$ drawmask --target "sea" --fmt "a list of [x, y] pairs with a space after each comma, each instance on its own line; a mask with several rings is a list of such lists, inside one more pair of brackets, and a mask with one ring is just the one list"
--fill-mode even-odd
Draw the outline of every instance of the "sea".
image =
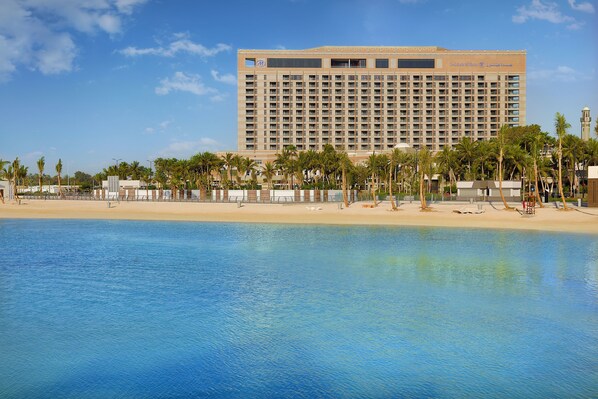
[[64, 220], [4, 220], [0, 221], [0, 398], [515, 398], [598, 398], [598, 237], [594, 235], [475, 229], [171, 222]]

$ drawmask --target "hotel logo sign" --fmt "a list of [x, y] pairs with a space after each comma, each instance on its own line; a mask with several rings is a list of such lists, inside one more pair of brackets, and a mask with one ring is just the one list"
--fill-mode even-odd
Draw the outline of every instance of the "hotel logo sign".
[[477, 63], [473, 62], [467, 62], [463, 63], [451, 63], [450, 66], [453, 67], [471, 67], [490, 68], [511, 67], [513, 66], [513, 64], [495, 63], [489, 63], [481, 62]]

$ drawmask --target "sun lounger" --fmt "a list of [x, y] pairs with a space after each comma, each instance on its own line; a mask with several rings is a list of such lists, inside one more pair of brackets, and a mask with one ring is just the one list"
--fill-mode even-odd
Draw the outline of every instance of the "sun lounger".
[[453, 211], [454, 213], [465, 214], [480, 214], [486, 212], [484, 211], [486, 210], [475, 207], [470, 206], [466, 206], [460, 208]]

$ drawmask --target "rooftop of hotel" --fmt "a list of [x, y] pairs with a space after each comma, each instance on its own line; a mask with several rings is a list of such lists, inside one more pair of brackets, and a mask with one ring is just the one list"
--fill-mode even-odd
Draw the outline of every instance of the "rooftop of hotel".
[[452, 53], [499, 53], [503, 54], [506, 53], [525, 54], [527, 50], [453, 50], [435, 46], [323, 46], [305, 49], [238, 49], [239, 53], [245, 52], [276, 53], [333, 53], [337, 54], [366, 53], [441, 53], [443, 52]]

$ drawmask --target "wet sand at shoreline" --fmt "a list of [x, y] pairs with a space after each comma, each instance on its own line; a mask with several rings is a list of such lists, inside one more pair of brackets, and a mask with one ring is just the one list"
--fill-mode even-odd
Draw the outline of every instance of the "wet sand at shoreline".
[[502, 211], [502, 204], [482, 204], [484, 214], [460, 214], [453, 211], [464, 208], [477, 209], [476, 204], [452, 203], [440, 203], [432, 204], [432, 210], [425, 212], [419, 211], [419, 203], [402, 203], [398, 211], [391, 211], [389, 202], [382, 202], [375, 208], [363, 207], [372, 203], [362, 202], [352, 204], [349, 208], [339, 209], [338, 203], [255, 204], [246, 202], [239, 208], [236, 203], [135, 202], [111, 202], [109, 207], [106, 201], [68, 201], [22, 200], [20, 206], [14, 202], [0, 204], [0, 218], [57, 219], [155, 220], [181, 221], [314, 224], [347, 225], [428, 226], [462, 228], [483, 228], [570, 232], [598, 234], [598, 209], [589, 208], [567, 211], [558, 210], [553, 205], [536, 209], [536, 214], [531, 216], [523, 215], [516, 211]]

